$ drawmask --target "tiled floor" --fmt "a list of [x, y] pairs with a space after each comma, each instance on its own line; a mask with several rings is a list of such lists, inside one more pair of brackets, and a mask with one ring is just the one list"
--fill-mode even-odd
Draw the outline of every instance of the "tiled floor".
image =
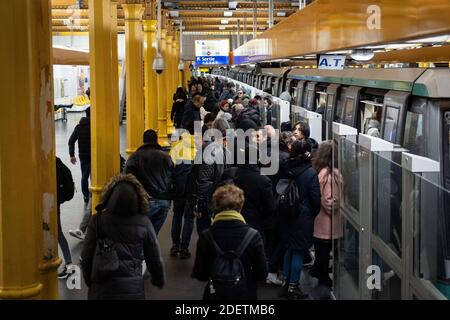
[[[193, 257], [187, 260], [182, 260], [174, 259], [169, 256], [169, 251], [171, 246], [170, 231], [172, 217], [169, 212], [169, 216], [159, 235], [160, 244], [166, 269], [166, 284], [165, 288], [161, 290], [149, 285], [146, 286], [146, 294], [148, 299], [161, 300], [192, 300], [201, 299], [203, 292], [204, 284], [190, 277], [194, 261]], [[79, 240], [70, 236], [68, 230], [77, 228], [82, 218], [84, 207], [81, 191], [80, 178], [81, 180], [81, 170], [78, 164], [73, 166], [70, 162], [67, 143], [71, 133], [81, 117], [85, 114], [82, 113], [68, 113], [68, 122], [56, 121], [56, 137], [57, 155], [72, 171], [73, 177], [75, 181], [77, 191], [74, 198], [69, 202], [62, 205], [61, 210], [62, 227], [65, 235], [68, 240], [72, 255], [73, 262], [78, 265], [83, 243]], [[82, 299], [87, 299], [87, 287], [82, 283], [81, 290], [69, 290], [66, 284], [66, 280], [59, 280], [60, 298], [65, 300]], [[278, 299], [278, 294], [279, 288], [271, 287], [261, 284], [259, 291], [259, 295], [260, 299]], [[125, 126], [121, 126], [120, 130], [121, 136], [121, 153], [125, 158], [126, 130]], [[194, 255], [197, 238], [197, 232], [194, 230], [190, 248], [191, 251]], [[305, 285], [305, 289], [308, 289], [311, 279], [306, 272], [303, 272], [302, 281]]]

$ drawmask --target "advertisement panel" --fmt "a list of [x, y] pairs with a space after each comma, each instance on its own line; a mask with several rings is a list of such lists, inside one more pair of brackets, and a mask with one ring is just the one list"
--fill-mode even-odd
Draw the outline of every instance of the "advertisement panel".
[[229, 43], [229, 39], [212, 39], [208, 40], [196, 40], [195, 43], [196, 66], [205, 65], [229, 65], [229, 52], [230, 48]]

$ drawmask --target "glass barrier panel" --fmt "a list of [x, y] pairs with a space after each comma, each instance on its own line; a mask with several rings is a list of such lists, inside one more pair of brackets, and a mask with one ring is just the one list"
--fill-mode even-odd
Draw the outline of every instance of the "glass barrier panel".
[[345, 209], [352, 211], [355, 217], [359, 217], [360, 179], [360, 159], [358, 159], [360, 152], [360, 146], [356, 144], [352, 141], [345, 138], [341, 138], [339, 143], [340, 147], [340, 168], [344, 183], [343, 192], [343, 205]]
[[348, 220], [344, 220], [344, 228], [343, 236], [339, 241], [338, 247], [339, 247], [337, 270], [336, 274], [334, 275], [336, 284], [335, 288], [338, 293], [338, 300], [360, 300], [359, 289], [359, 233]]
[[414, 217], [413, 235], [414, 239], [413, 244], [413, 275], [417, 278], [430, 281], [443, 295], [450, 299], [450, 191], [442, 188], [431, 180], [438, 181], [439, 178], [430, 176], [431, 174], [418, 175], [408, 172], [404, 174], [412, 174], [413, 188], [408, 200], [412, 203], [412, 213]]
[[374, 266], [378, 266], [380, 268], [381, 276], [380, 287], [372, 290], [372, 300], [402, 300], [402, 295], [401, 280], [391, 267], [379, 256], [374, 249], [372, 256], [372, 262]]
[[403, 170], [400, 165], [390, 159], [397, 156], [391, 153], [375, 153], [373, 155], [373, 202], [372, 206], [373, 210], [372, 225], [373, 233], [386, 243], [397, 256], [401, 257], [402, 239], [402, 174]]

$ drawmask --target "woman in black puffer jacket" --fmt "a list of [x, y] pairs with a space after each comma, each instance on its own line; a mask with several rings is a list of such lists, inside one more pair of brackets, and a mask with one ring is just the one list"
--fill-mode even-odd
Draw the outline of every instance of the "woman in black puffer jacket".
[[[88, 299], [92, 300], [131, 299], [145, 299], [144, 283], [142, 265], [143, 258], [151, 275], [151, 283], [161, 289], [164, 285], [164, 269], [157, 238], [153, 227], [146, 214], [148, 210], [148, 196], [142, 186], [133, 175], [117, 175], [106, 185], [101, 197], [101, 203], [96, 207], [97, 213], [91, 220], [87, 230], [86, 238], [81, 257], [81, 263], [85, 282], [89, 288]], [[119, 261], [119, 267], [111, 276], [101, 281], [92, 278], [93, 261], [97, 242], [97, 230], [114, 242]]]
[[285, 168], [282, 168], [282, 179], [290, 178], [294, 180], [297, 185], [299, 194], [299, 200], [296, 204], [294, 217], [280, 212], [281, 226], [281, 241], [286, 249], [284, 259], [284, 275], [286, 278], [286, 288], [287, 298], [292, 299], [300, 299], [308, 297], [300, 289], [298, 285], [305, 255], [313, 244], [314, 220], [320, 211], [321, 203], [321, 198], [320, 187], [317, 174], [315, 170], [311, 165], [310, 157], [311, 147], [304, 139], [293, 143], [290, 150], [290, 159]]

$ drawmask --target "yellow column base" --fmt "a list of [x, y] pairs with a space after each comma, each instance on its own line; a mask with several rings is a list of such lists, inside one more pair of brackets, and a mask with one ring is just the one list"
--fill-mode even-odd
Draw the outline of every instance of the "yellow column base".
[[23, 287], [6, 287], [0, 288], [0, 299], [16, 300], [19, 299], [32, 299], [38, 297], [41, 293], [43, 286], [40, 282], [36, 284], [31, 286]]
[[59, 257], [55, 257], [55, 258], [39, 265], [39, 269], [41, 277], [42, 282], [48, 284], [42, 290], [40, 295], [46, 299], [51, 299], [55, 300], [59, 298], [59, 293], [58, 282], [54, 280], [57, 279], [57, 269], [61, 264], [63, 260]]

